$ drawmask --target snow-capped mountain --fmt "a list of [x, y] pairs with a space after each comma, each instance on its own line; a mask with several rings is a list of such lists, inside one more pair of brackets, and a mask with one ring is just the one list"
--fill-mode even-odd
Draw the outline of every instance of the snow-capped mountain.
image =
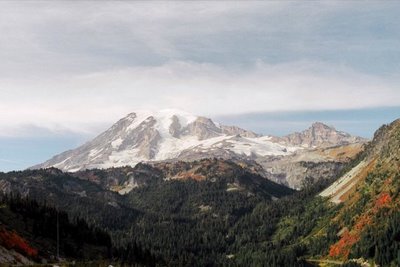
[[235, 157], [254, 158], [272, 156], [282, 156], [289, 155], [302, 148], [289, 144], [281, 144], [273, 141], [271, 136], [264, 136], [233, 126], [220, 125], [205, 117], [197, 116], [181, 111], [168, 109], [155, 112], [143, 111], [131, 113], [117, 122], [112, 127], [89, 142], [75, 149], [64, 152], [43, 163], [32, 168], [40, 168], [55, 167], [65, 171], [73, 172], [84, 169], [116, 167], [129, 165], [133, 166], [142, 161], [157, 161], [175, 159], [189, 160], [210, 157], [217, 157], [230, 158]]

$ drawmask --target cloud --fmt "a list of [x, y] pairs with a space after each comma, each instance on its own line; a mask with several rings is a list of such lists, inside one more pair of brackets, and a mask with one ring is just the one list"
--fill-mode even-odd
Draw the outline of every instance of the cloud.
[[22, 76], [37, 77], [72, 73], [76, 74], [138, 66], [150, 66], [161, 65], [173, 60], [220, 64], [253, 64], [258, 58], [271, 64], [302, 60], [325, 61], [348, 65], [368, 71], [375, 71], [397, 73], [400, 67], [393, 60], [400, 52], [400, 43], [398, 33], [400, 26], [397, 12], [399, 4], [394, 2], [378, 3], [368, 2], [361, 5], [353, 2], [304, 2], [300, 3], [283, 1], [277, 2], [244, 2], [240, 1], [232, 2], [171, 2], [131, 2], [119, 1], [105, 2], [76, 1], [72, 2], [32, 2], [28, 3], [14, 2], [0, 2], [0, 76], [18, 78]]
[[[196, 38], [202, 39], [209, 35], [231, 30], [242, 18], [257, 12], [257, 8], [263, 8], [265, 14], [273, 12], [275, 6], [283, 6], [274, 4], [255, 3], [251, 5], [243, 3], [191, 3], [161, 2], [157, 3], [133, 2], [109, 2], [95, 3], [91, 2], [25, 3], [17, 3], [2, 2], [0, 12], [0, 55], [2, 59], [0, 66], [3, 75], [12, 76], [19, 75], [21, 71], [25, 71], [25, 75], [53, 75], [59, 72], [69, 72], [78, 73], [124, 66], [151, 65], [163, 63], [169, 60], [186, 58], [196, 47]], [[249, 27], [246, 23], [240, 26], [241, 31]]]
[[200, 115], [211, 116], [252, 112], [310, 110], [325, 110], [352, 109], [383, 106], [400, 106], [400, 92], [397, 88], [398, 81], [394, 79], [390, 80], [355, 72], [348, 68], [315, 62], [301, 62], [273, 65], [259, 61], [250, 68], [233, 67], [229, 68], [213, 64], [175, 61], [158, 66], [134, 67], [82, 75], [78, 75], [56, 79], [20, 81], [0, 81], [0, 88], [8, 88], [0, 92], [2, 103], [0, 110], [0, 129], [3, 135], [22, 133], [28, 128], [37, 127], [60, 133], [68, 131], [84, 133], [98, 132], [98, 128], [113, 122], [128, 113], [140, 109], [180, 108]]
[[211, 116], [252, 112], [298, 110], [326, 110], [399, 105], [398, 83], [400, 44], [398, 33], [400, 25], [395, 2], [376, 3], [334, 2], [247, 2], [240, 1], [222, 2], [131, 2], [119, 1], [105, 2], [72, 1], [68, 2], [0, 2], [0, 118], [0, 135], [7, 136], [53, 133], [64, 134], [70, 132], [88, 134], [95, 133], [126, 114], [137, 109], [179, 108], [198, 114]]

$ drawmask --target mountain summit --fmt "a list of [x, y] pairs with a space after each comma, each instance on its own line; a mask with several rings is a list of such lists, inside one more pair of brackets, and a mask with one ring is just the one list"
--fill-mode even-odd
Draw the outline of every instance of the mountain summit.
[[281, 137], [274, 138], [273, 140], [286, 145], [298, 146], [307, 148], [326, 147], [334, 146], [339, 145], [345, 145], [353, 143], [366, 142], [367, 140], [363, 138], [351, 135], [347, 133], [341, 131], [337, 131], [334, 127], [329, 126], [320, 122], [316, 122], [311, 125], [311, 127], [301, 132], [297, 132]]

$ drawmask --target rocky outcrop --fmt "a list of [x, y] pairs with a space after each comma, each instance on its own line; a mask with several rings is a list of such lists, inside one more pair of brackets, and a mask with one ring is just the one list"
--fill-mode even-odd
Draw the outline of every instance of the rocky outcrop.
[[180, 137], [181, 131], [181, 127], [182, 127], [179, 121], [179, 118], [175, 115], [173, 115], [171, 119], [172, 120], [171, 124], [169, 128], [169, 132], [173, 137], [178, 138]]
[[222, 134], [222, 130], [216, 126], [212, 120], [208, 118], [202, 117], [198, 117], [195, 121], [187, 125], [183, 130], [182, 135], [187, 136], [196, 136], [199, 140], [203, 140], [219, 136]]
[[360, 143], [368, 141], [363, 138], [351, 135], [347, 133], [341, 131], [337, 131], [334, 127], [331, 127], [319, 122], [317, 122], [312, 124], [312, 126], [304, 131], [300, 132], [296, 132], [283, 137], [274, 137], [273, 140], [280, 143], [289, 145], [305, 147], [305, 148], [326, 147], [341, 145], [345, 145], [353, 143]]
[[221, 129], [224, 134], [231, 135], [239, 135], [243, 137], [253, 138], [262, 136], [251, 131], [248, 131], [236, 126], [229, 126], [221, 125]]

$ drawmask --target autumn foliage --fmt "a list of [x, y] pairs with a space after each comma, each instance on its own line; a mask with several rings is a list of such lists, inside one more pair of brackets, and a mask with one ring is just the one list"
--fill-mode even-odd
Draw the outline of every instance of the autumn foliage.
[[330, 247], [329, 255], [330, 257], [346, 259], [348, 258], [350, 251], [352, 246], [360, 240], [360, 236], [365, 227], [372, 224], [374, 216], [378, 213], [378, 211], [384, 207], [386, 207], [391, 203], [392, 199], [389, 193], [383, 191], [376, 199], [374, 203], [374, 207], [368, 212], [361, 215], [356, 221], [351, 232], [347, 230], [343, 233], [340, 240], [336, 243]]
[[351, 233], [347, 230], [345, 230], [345, 231], [342, 235], [341, 239], [335, 244], [331, 246], [329, 253], [329, 256], [332, 257], [348, 258], [350, 251], [351, 247], [360, 239], [357, 235]]
[[38, 254], [38, 250], [34, 248], [33, 248], [28, 244], [26, 240], [25, 240], [15, 232], [8, 231], [4, 229], [0, 229], [0, 244], [1, 244], [8, 249], [13, 249], [25, 255], [32, 257], [36, 257]]
[[379, 209], [385, 206], [391, 202], [391, 196], [386, 192], [385, 192], [381, 194], [380, 195], [377, 199], [375, 203], [375, 209]]

